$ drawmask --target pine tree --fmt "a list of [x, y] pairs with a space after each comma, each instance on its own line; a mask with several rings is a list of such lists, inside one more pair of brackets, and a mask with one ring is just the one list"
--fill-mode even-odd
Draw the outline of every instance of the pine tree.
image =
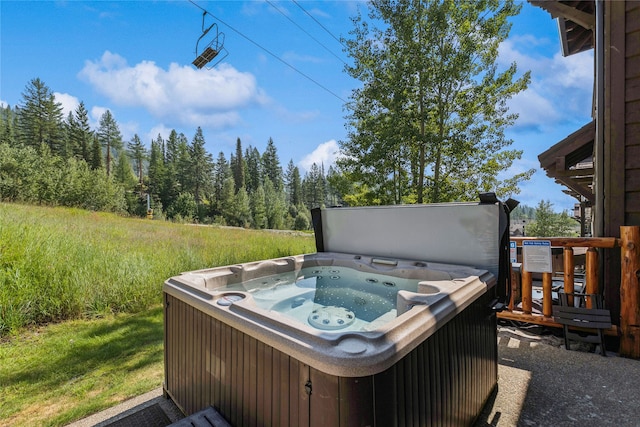
[[233, 181], [233, 177], [230, 172], [229, 172], [223, 182], [222, 194], [219, 203], [221, 214], [227, 224], [235, 224], [236, 213], [235, 200], [235, 196], [234, 192], [235, 184]]
[[93, 133], [89, 123], [88, 112], [83, 102], [81, 101], [74, 113], [75, 124], [71, 144], [73, 148], [75, 157], [85, 160], [87, 163], [91, 163], [91, 149], [90, 149], [93, 139]]
[[146, 212], [146, 199], [136, 194], [136, 188], [139, 184], [128, 154], [125, 150], [120, 150], [115, 159], [115, 164], [113, 172], [113, 179], [122, 186], [125, 192], [125, 198], [127, 206], [127, 212], [134, 215], [143, 216]]
[[144, 161], [148, 158], [147, 151], [138, 135], [134, 134], [133, 139], [127, 144], [129, 157], [134, 161], [135, 169], [137, 176], [138, 182], [139, 194], [140, 198], [143, 198], [144, 182]]
[[262, 229], [266, 228], [267, 224], [265, 193], [263, 188], [261, 185], [250, 195], [250, 202], [253, 220], [253, 227], [258, 229]]
[[249, 146], [245, 151], [245, 161], [246, 169], [245, 178], [247, 191], [251, 193], [261, 186], [263, 181], [262, 179], [263, 175], [262, 168], [262, 160], [260, 154], [256, 147]]
[[288, 200], [289, 204], [295, 206], [300, 205], [303, 199], [302, 190], [302, 183], [299, 169], [294, 164], [292, 160], [288, 163], [287, 171], [285, 175]]
[[121, 150], [123, 146], [122, 137], [118, 125], [109, 109], [101, 116], [97, 133], [98, 139], [101, 145], [105, 150], [106, 155], [105, 164], [107, 176], [110, 176], [112, 159], [113, 159], [113, 155]]
[[230, 168], [222, 151], [219, 154], [213, 170], [213, 190], [212, 213], [214, 217], [217, 216], [222, 215], [223, 209], [224, 187], [225, 181], [230, 174]]
[[164, 145], [161, 135], [158, 135], [158, 139], [152, 140], [149, 157], [148, 178], [148, 190], [151, 198], [156, 202], [162, 200], [161, 196], [164, 184], [165, 184], [165, 177], [166, 169], [164, 163], [163, 145]]
[[64, 122], [61, 103], [56, 102], [52, 92], [41, 79], [37, 78], [30, 81], [22, 95], [23, 99], [18, 111], [18, 132], [21, 143], [26, 146], [30, 146], [40, 150], [45, 144], [49, 149], [53, 155], [61, 155], [64, 141]]
[[102, 168], [102, 151], [99, 139], [97, 134], [92, 137], [90, 166], [92, 170], [98, 170]]
[[309, 171], [305, 175], [302, 186], [303, 188], [305, 204], [309, 210], [317, 207], [321, 207], [325, 205], [326, 193], [325, 191], [326, 187], [325, 179], [323, 169], [315, 163], [313, 163]]
[[186, 149], [186, 138], [182, 138], [175, 130], [171, 130], [170, 134], [166, 142], [165, 149], [165, 158], [164, 163], [165, 167], [163, 183], [160, 192], [160, 196], [162, 204], [169, 214], [171, 204], [175, 201], [182, 189], [181, 183], [178, 179], [185, 174], [178, 174], [179, 167], [186, 167], [187, 161], [180, 162], [181, 153], [184, 153]]
[[202, 130], [199, 126], [189, 147], [190, 163], [189, 174], [191, 179], [192, 191], [196, 204], [200, 205], [203, 201], [203, 195], [211, 186], [212, 181], [213, 163], [211, 154], [206, 151], [205, 146], [205, 140]]
[[240, 138], [237, 138], [235, 156], [232, 156], [231, 168], [233, 175], [235, 184], [235, 188], [236, 194], [240, 188], [245, 188], [245, 162], [243, 156], [241, 142]]
[[280, 192], [283, 188], [283, 175], [275, 145], [272, 139], [270, 137], [262, 159], [263, 170], [265, 178], [270, 180], [276, 192]]

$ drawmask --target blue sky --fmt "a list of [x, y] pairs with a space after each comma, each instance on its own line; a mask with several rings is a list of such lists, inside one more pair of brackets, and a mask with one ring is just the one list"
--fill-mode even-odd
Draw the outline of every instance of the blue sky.
[[[274, 140], [283, 168], [291, 160], [305, 172], [313, 162], [327, 166], [335, 161], [337, 142], [346, 138], [344, 101], [360, 83], [344, 73], [344, 63], [350, 62], [335, 37], [346, 36], [352, 27], [350, 17], [360, 10], [366, 13], [365, 1], [194, 1], [216, 17], [206, 16], [206, 27], [215, 22], [225, 38], [224, 46], [229, 55], [212, 70], [197, 70], [191, 64], [202, 28], [202, 11], [187, 0], [163, 1], [25, 1], [0, 0], [0, 102], [14, 106], [21, 103], [26, 84], [36, 76], [45, 82], [65, 109], [65, 114], [83, 101], [90, 114], [93, 127], [107, 108], [115, 115], [125, 142], [137, 133], [147, 146], [159, 133], [166, 137], [172, 128], [192, 139], [198, 125], [202, 127], [209, 152], [215, 157], [221, 150], [228, 159], [240, 137], [244, 149], [251, 144], [262, 153], [270, 137]], [[521, 115], [516, 125], [507, 132], [515, 148], [524, 150], [523, 158], [506, 175], [531, 168], [538, 169], [532, 180], [521, 185], [521, 193], [513, 197], [532, 207], [542, 199], [551, 201], [557, 211], [572, 209], [574, 201], [539, 168], [538, 155], [591, 120], [593, 68], [592, 51], [562, 58], [556, 24], [546, 12], [523, 1], [522, 13], [514, 19], [509, 39], [501, 46], [499, 62], [505, 66], [516, 60], [520, 71], [531, 70], [532, 81], [529, 89], [511, 100], [510, 108]]]

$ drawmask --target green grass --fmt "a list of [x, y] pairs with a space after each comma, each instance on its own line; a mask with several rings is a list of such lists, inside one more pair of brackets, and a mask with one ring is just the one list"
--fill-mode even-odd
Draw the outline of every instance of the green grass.
[[0, 426], [61, 426], [161, 386], [163, 379], [163, 330], [162, 307], [158, 306], [141, 313], [112, 315], [100, 319], [67, 321], [25, 331], [19, 336], [0, 344]]
[[0, 425], [63, 425], [160, 386], [162, 382], [162, 284], [166, 278], [185, 271], [316, 251], [312, 236], [288, 233], [183, 225], [157, 221], [124, 218], [109, 214], [62, 208], [49, 208], [0, 203]]
[[136, 312], [161, 302], [161, 285], [165, 279], [184, 271], [315, 251], [312, 237], [292, 234], [216, 227], [204, 227], [138, 219], [123, 218], [115, 215], [62, 208], [48, 208], [9, 204], [0, 204], [0, 336], [14, 333], [25, 326], [76, 318], [96, 316], [120, 312]]

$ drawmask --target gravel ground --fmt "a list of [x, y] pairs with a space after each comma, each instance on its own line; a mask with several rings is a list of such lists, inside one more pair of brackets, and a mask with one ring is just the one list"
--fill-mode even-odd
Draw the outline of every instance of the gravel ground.
[[489, 402], [475, 427], [494, 426], [542, 426], [546, 427], [575, 426], [601, 426], [640, 427], [640, 361], [618, 357], [616, 353], [608, 352], [607, 357], [600, 356], [599, 351], [591, 352], [588, 344], [572, 344], [572, 351], [565, 350], [563, 338], [550, 335], [540, 335], [513, 327], [500, 326], [498, 331], [499, 365], [498, 390], [493, 401]]

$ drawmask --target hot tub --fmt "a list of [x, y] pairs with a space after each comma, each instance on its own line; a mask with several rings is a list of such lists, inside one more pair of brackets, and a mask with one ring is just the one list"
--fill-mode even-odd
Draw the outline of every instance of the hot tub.
[[[417, 207], [330, 209], [313, 212], [319, 252], [184, 273], [165, 281], [165, 392], [187, 415], [212, 405], [234, 426], [320, 426], [469, 425], [475, 420], [497, 383], [496, 302], [501, 293], [500, 254], [503, 204], [425, 205]], [[457, 249], [461, 263], [451, 263], [452, 254], [419, 250], [428, 257], [408, 257], [395, 239], [407, 239], [405, 220], [420, 218], [429, 226], [417, 224], [407, 243], [409, 253], [426, 244], [412, 241], [416, 238], [427, 238], [427, 230], [437, 228], [429, 219], [435, 205], [442, 208], [434, 218], [465, 218], [466, 231], [459, 229], [451, 234], [475, 236]], [[335, 249], [352, 245], [363, 227], [381, 234], [394, 233], [395, 240], [361, 247], [367, 252], [341, 251]], [[400, 226], [384, 223], [389, 214], [399, 220]], [[349, 230], [335, 235], [330, 231], [350, 223]], [[371, 243], [370, 233], [359, 237]]]

